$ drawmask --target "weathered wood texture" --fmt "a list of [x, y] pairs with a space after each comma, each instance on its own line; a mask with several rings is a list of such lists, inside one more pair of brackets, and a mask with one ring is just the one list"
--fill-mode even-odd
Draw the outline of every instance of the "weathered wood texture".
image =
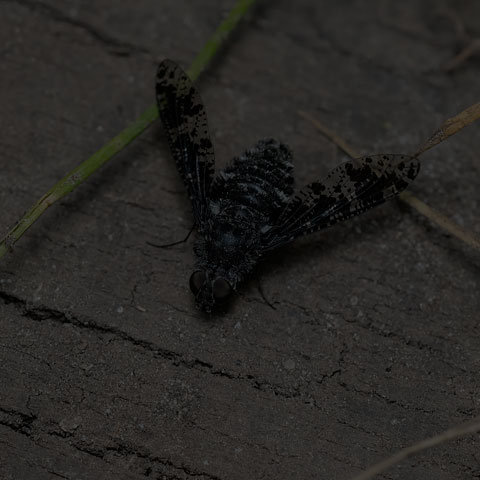
[[[191, 225], [190, 207], [157, 124], [81, 188], [48, 212], [0, 265], [0, 478], [5, 479], [287, 479], [345, 479], [397, 449], [480, 413], [479, 256], [397, 202], [278, 251], [256, 273], [225, 316], [208, 320], [195, 310], [187, 284], [193, 259], [191, 243], [163, 251], [147, 245], [181, 239]], [[264, 136], [276, 136], [293, 147], [299, 184], [321, 176], [344, 156], [296, 112], [303, 108], [331, 127], [363, 153], [411, 153], [445, 119], [480, 99], [480, 61], [474, 57], [449, 76], [440, 67], [454, 55], [458, 44], [452, 24], [437, 13], [447, 1], [262, 1], [199, 84], [208, 112], [220, 164]], [[153, 77], [157, 61], [167, 56], [187, 65], [233, 3], [224, 1], [2, 0], [0, 4], [0, 195], [3, 232], [60, 177], [107, 141], [154, 101]], [[479, 128], [476, 124], [426, 155], [413, 193], [479, 235], [480, 187]], [[480, 438], [472, 436], [428, 452], [388, 472], [384, 478], [435, 480], [480, 478]], [[480, 36], [480, 3], [473, 0], [452, 2], [470, 34]]]

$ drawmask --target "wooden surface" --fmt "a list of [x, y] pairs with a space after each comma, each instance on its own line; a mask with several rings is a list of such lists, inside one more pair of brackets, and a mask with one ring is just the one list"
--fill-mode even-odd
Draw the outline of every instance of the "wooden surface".
[[[435, 227], [413, 211], [394, 203], [275, 252], [254, 274], [225, 316], [207, 319], [196, 310], [187, 284], [193, 263], [192, 242], [164, 251], [146, 244], [180, 240], [192, 225], [190, 207], [158, 123], [68, 198], [50, 209], [0, 265], [0, 479], [162, 479], [233, 480], [262, 479], [346, 479], [400, 448], [480, 414], [479, 255]], [[438, 13], [447, 1], [262, 1], [200, 81], [220, 166], [262, 137], [275, 136], [292, 146], [299, 185], [320, 177], [345, 157], [296, 112], [301, 109], [313, 114], [363, 153], [411, 153], [446, 119], [480, 99], [480, 60], [474, 56], [449, 75], [441, 68], [460, 48], [452, 23]], [[135, 2], [2, 0], [0, 4], [0, 179], [1, 225], [4, 232], [54, 183], [134, 119], [154, 101], [154, 73], [158, 60], [169, 56], [187, 67], [234, 1], [139, 0]], [[424, 156], [422, 168], [412, 192], [468, 229], [480, 235], [480, 190], [479, 125], [473, 125]], [[387, 472], [384, 479], [480, 479], [480, 437], [468, 437], [420, 455]], [[480, 3], [467, 1], [453, 2], [470, 35], [479, 36]]]

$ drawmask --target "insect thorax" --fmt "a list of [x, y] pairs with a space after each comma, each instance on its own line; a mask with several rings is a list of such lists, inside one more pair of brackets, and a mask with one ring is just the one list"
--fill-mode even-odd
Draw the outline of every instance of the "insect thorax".
[[258, 221], [262, 224], [265, 220], [260, 218], [247, 208], [237, 205], [230, 208], [224, 208], [222, 212], [217, 214], [212, 213], [207, 223], [195, 242], [194, 250], [197, 257], [197, 268], [208, 271], [214, 277], [222, 277], [229, 281], [233, 288], [249, 273], [260, 257], [259, 243], [260, 239], [260, 229]]
[[243, 155], [234, 159], [232, 165], [221, 171], [212, 184], [209, 203], [209, 218], [194, 249], [198, 259], [197, 266], [204, 269], [215, 270], [230, 282], [233, 287], [249, 273], [262, 254], [262, 234], [275, 224], [293, 192], [293, 182], [291, 158], [291, 152], [286, 146], [273, 139], [260, 141]]

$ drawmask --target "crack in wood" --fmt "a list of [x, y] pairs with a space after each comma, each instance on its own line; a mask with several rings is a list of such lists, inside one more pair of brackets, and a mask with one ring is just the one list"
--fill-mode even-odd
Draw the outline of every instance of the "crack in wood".
[[87, 22], [82, 20], [73, 18], [67, 15], [60, 9], [54, 7], [46, 3], [35, 0], [0, 0], [4, 3], [13, 3], [24, 7], [32, 11], [36, 12], [53, 21], [70, 25], [86, 32], [89, 36], [105, 46], [111, 54], [119, 56], [128, 56], [133, 53], [139, 53], [152, 55], [152, 52], [147, 48], [114, 38], [113, 36], [101, 30]]

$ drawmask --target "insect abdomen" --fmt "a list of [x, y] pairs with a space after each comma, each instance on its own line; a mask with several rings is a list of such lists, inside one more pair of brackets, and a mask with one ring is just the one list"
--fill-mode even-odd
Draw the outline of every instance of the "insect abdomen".
[[292, 157], [291, 152], [287, 146], [273, 139], [260, 140], [252, 149], [246, 151], [244, 155], [234, 158], [233, 164], [221, 172], [214, 182], [211, 194], [212, 200], [228, 200], [231, 204], [235, 203], [257, 211], [271, 219], [276, 219], [285, 206], [293, 192]]

